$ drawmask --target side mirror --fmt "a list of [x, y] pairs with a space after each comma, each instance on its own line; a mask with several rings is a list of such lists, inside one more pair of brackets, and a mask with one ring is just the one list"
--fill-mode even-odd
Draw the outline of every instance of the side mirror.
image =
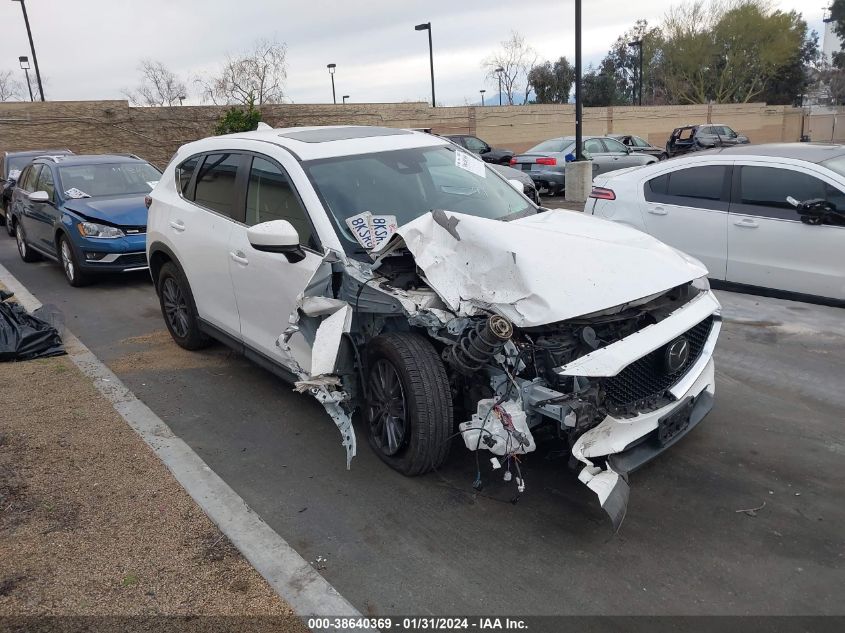
[[258, 251], [283, 254], [289, 263], [295, 263], [305, 259], [305, 253], [300, 245], [297, 231], [288, 220], [273, 220], [257, 224], [247, 229], [247, 236], [251, 246]]
[[524, 186], [522, 182], [516, 179], [508, 179], [508, 183], [515, 189], [521, 193], [525, 192], [524, 191]]
[[50, 195], [45, 191], [35, 191], [28, 195], [29, 200], [36, 203], [46, 203], [50, 201]]

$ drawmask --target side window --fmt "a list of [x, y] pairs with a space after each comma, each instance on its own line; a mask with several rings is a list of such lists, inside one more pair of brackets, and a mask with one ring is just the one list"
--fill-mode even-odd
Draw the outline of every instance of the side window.
[[185, 161], [180, 165], [176, 169], [177, 186], [184, 198], [193, 199], [193, 192], [188, 192], [188, 187], [191, 181], [192, 176], [202, 156], [195, 156]]
[[826, 198], [827, 186], [822, 180], [798, 171], [771, 167], [742, 166], [740, 173], [740, 203], [744, 205], [767, 208], [771, 210], [778, 209], [786, 211], [787, 215], [763, 213], [760, 215], [773, 215], [798, 220], [793, 207], [785, 199], [790, 196], [800, 201], [818, 198]]
[[654, 201], [658, 199], [654, 194], [658, 196], [665, 196], [668, 186], [669, 178], [669, 174], [665, 174], [663, 175], [649, 180], [645, 189], [645, 197], [647, 201]]
[[42, 165], [32, 165], [28, 168], [28, 172], [23, 182], [22, 188], [28, 192], [35, 192], [35, 186], [37, 182], [41, 166]]
[[243, 155], [232, 153], [207, 154], [197, 174], [194, 201], [200, 205], [236, 220], [240, 220], [236, 206], [236, 183], [238, 170]]
[[469, 150], [476, 153], [480, 153], [486, 151], [487, 147], [485, 143], [479, 139], [475, 137], [469, 136], [464, 137], [465, 145]]
[[710, 165], [676, 170], [650, 180], [644, 190], [646, 201], [659, 202], [681, 206], [690, 206], [706, 209], [727, 210], [728, 203], [722, 200], [727, 167], [723, 165]]
[[603, 142], [609, 152], [626, 153], [627, 151], [626, 147], [621, 143], [613, 139], [605, 138], [607, 139], [603, 139]]
[[633, 143], [634, 146], [645, 148], [651, 146], [645, 140], [639, 137], [632, 137]]
[[584, 151], [593, 154], [604, 153], [605, 151], [604, 147], [601, 142], [597, 139], [589, 139], [584, 142]]
[[55, 201], [55, 189], [53, 176], [51, 170], [48, 166], [42, 166], [39, 178], [34, 190], [47, 192], [51, 201]]
[[292, 224], [299, 234], [301, 244], [308, 245], [312, 244], [312, 229], [307, 213], [299, 199], [286, 172], [277, 165], [263, 158], [255, 157], [252, 162], [249, 178], [246, 211], [246, 225], [251, 226], [256, 224], [273, 220], [286, 220]]
[[16, 186], [23, 189], [29, 174], [31, 168], [27, 166], [21, 172], [18, 176]]

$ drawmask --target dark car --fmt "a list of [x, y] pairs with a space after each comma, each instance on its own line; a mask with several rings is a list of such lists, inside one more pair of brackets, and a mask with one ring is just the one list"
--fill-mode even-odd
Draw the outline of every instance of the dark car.
[[8, 234], [14, 237], [14, 231], [6, 219], [6, 211], [11, 200], [11, 196], [18, 176], [25, 166], [38, 156], [47, 155], [68, 155], [74, 153], [67, 149], [54, 149], [50, 150], [33, 150], [9, 152], [4, 153], [0, 167], [0, 177], [2, 177], [2, 184], [0, 184], [0, 208], [2, 212], [0, 219], [0, 225], [6, 224]]
[[657, 157], [660, 161], [668, 157], [664, 149], [652, 145], [641, 137], [635, 135], [617, 134], [607, 134], [608, 137], [617, 140], [636, 153], [645, 154]]
[[517, 180], [521, 182], [523, 186], [523, 193], [538, 205], [541, 203], [539, 192], [537, 186], [529, 175], [522, 171], [511, 168], [512, 167], [496, 164], [491, 164], [490, 168], [494, 170], [508, 180]]
[[736, 132], [727, 125], [717, 124], [701, 124], [675, 128], [666, 144], [666, 153], [670, 157], [716, 147], [723, 147], [750, 143], [749, 137]]
[[77, 156], [51, 156], [37, 158], [23, 169], [12, 197], [11, 219], [15, 232], [19, 253], [24, 262], [31, 262], [46, 257], [61, 264], [68, 282], [73, 286], [85, 285], [91, 281], [94, 274], [104, 272], [124, 272], [147, 269], [145, 249], [147, 216], [146, 198], [160, 179], [159, 169], [136, 157], [121, 155], [81, 155]]
[[484, 141], [472, 135], [443, 135], [443, 137], [448, 139], [474, 153], [479, 155], [487, 163], [508, 165], [514, 154], [513, 150], [500, 149], [492, 147]]

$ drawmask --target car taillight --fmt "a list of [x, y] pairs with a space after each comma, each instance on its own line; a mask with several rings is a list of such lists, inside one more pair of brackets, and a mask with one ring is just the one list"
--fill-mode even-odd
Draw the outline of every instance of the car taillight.
[[616, 198], [615, 192], [613, 190], [606, 188], [594, 186], [589, 196], [589, 197], [598, 199], [609, 200], [615, 200]]
[[539, 158], [535, 160], [536, 164], [553, 166], [557, 164], [557, 160], [555, 158], [547, 157], [549, 158], [543, 157], [545, 158]]
[[510, 165], [516, 165], [518, 162], [516, 158], [514, 157], [513, 156], [510, 160]]
[[148, 196], [145, 196], [144, 200], [146, 208], [149, 209], [151, 205], [152, 201], [152, 200], [151, 196], [147, 195]]

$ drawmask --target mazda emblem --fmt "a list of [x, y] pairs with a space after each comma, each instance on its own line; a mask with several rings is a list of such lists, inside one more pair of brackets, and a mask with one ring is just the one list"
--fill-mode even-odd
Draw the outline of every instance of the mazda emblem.
[[675, 373], [683, 368], [689, 359], [690, 348], [688, 340], [684, 337], [680, 337], [668, 345], [665, 350], [664, 356], [664, 360], [667, 372], [671, 374]]

